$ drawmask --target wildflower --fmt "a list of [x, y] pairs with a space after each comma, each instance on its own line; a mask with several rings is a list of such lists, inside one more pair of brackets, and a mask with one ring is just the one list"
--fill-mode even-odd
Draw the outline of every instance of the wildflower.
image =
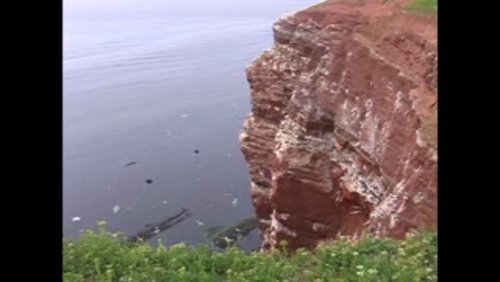
[[186, 244], [182, 242], [180, 243], [178, 243], [172, 246], [171, 245], [171, 249], [175, 250], [184, 249], [186, 246]]
[[424, 270], [428, 273], [429, 273], [433, 271], [433, 269], [429, 267], [428, 267]]
[[368, 269], [367, 273], [368, 272], [370, 274], [376, 274], [379, 272], [375, 269]]
[[357, 275], [361, 277], [363, 277], [365, 273], [363, 272], [365, 271], [360, 271], [356, 272]]
[[362, 265], [356, 265], [356, 269], [359, 269], [360, 270], [364, 268], [364, 266]]
[[358, 256], [360, 254], [356, 251], [354, 252], [353, 253], [354, 256]]

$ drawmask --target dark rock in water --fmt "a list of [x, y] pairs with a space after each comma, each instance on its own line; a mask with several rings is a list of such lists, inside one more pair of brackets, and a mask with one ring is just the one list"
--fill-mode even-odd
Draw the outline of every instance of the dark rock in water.
[[200, 153], [199, 152], [199, 150], [195, 149], [194, 152], [196, 154]]
[[225, 227], [223, 226], [210, 226], [212, 227], [208, 227], [205, 231], [205, 237], [209, 239], [211, 239], [215, 236], [221, 231], [225, 229]]
[[234, 226], [229, 227], [223, 229], [219, 231], [213, 229], [206, 231], [211, 231], [215, 233], [211, 238], [213, 243], [218, 247], [222, 249], [228, 248], [233, 245], [239, 240], [246, 236], [253, 230], [257, 227], [257, 222], [255, 217], [250, 217], [252, 218], [247, 218], [241, 221]]
[[136, 242], [140, 240], [145, 241], [150, 239], [160, 233], [176, 225], [191, 216], [189, 209], [183, 208], [179, 213], [178, 213], [173, 216], [161, 221], [152, 223], [145, 225], [143, 229], [138, 232], [134, 235], [128, 238], [128, 242]]
[[153, 182], [152, 179], [148, 179], [145, 181], [147, 184], [151, 184]]
[[137, 162], [133, 161], [128, 163], [125, 165], [127, 167], [137, 164]]

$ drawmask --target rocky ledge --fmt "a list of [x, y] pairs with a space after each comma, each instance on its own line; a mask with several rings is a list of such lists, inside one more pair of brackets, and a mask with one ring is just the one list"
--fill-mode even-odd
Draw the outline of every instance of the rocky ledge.
[[402, 239], [407, 233], [425, 229], [435, 230], [437, 226], [437, 33], [435, 16], [410, 13], [404, 10], [405, 1], [341, 1], [326, 2], [282, 18], [273, 26], [275, 43], [274, 47], [266, 51], [247, 68], [247, 77], [251, 87], [252, 113], [247, 117], [240, 137], [241, 147], [249, 167], [251, 178], [251, 192], [265, 248], [276, 247], [281, 240], [286, 240], [290, 248], [313, 247], [322, 240], [334, 239], [341, 235], [357, 238], [365, 233]]

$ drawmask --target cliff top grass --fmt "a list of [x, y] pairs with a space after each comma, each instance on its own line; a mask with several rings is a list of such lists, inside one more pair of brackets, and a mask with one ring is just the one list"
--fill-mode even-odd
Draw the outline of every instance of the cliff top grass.
[[[438, 7], [437, 0], [401, 0], [408, 4], [407, 9], [411, 11], [422, 12], [436, 12]], [[337, 2], [341, 2], [341, 0], [328, 0], [310, 6], [308, 9], [323, 6], [323, 5]], [[400, 0], [378, 0], [379, 3], [384, 4], [388, 4], [394, 1], [402, 1]], [[366, 0], [351, 0], [352, 3], [362, 4], [368, 1]]]
[[413, 0], [408, 7], [408, 10], [412, 11], [421, 12], [436, 12], [438, 7], [437, 6], [437, 0]]
[[259, 281], [309, 281], [313, 282], [322, 281], [337, 282], [360, 281], [437, 281], [437, 233], [426, 233], [410, 237], [400, 242], [389, 239], [366, 238], [354, 244], [344, 239], [334, 243], [323, 244], [311, 252], [300, 249], [293, 253], [288, 253], [276, 250], [265, 252], [246, 254], [240, 249], [231, 248], [223, 252], [217, 252], [207, 246], [188, 246], [181, 244], [165, 247], [162, 243], [156, 249], [145, 243], [128, 243], [118, 234], [111, 234], [102, 229], [98, 232], [88, 231], [77, 241], [63, 240], [63, 276], [65, 282], [88, 281], [104, 282], [111, 281], [174, 281], [178, 282], [187, 281]]

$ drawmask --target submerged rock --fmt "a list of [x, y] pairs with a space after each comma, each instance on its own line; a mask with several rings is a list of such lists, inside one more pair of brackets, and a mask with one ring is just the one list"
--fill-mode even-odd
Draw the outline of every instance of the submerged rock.
[[176, 225], [191, 216], [189, 209], [183, 208], [180, 212], [173, 216], [159, 222], [151, 223], [145, 225], [143, 229], [138, 232], [134, 235], [128, 238], [128, 241], [135, 242], [141, 240], [146, 241], [160, 233]]
[[256, 217], [250, 217], [252, 218], [247, 218], [241, 221], [234, 226], [226, 228], [219, 226], [215, 226], [206, 230], [207, 234], [216, 247], [224, 249], [233, 245], [239, 240], [249, 234], [253, 230], [257, 227]]

